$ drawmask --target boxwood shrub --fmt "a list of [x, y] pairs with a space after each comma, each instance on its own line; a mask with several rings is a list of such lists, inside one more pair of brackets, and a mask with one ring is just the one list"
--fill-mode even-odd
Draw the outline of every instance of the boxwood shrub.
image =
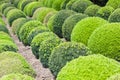
[[120, 38], [118, 32], [119, 34], [120, 28], [120, 24], [118, 23], [111, 23], [104, 25], [95, 30], [90, 37], [88, 41], [88, 46], [90, 49], [94, 54], [97, 53], [95, 54], [99, 53], [108, 57], [113, 58], [117, 60], [120, 60], [120, 54], [119, 50], [120, 46], [119, 47], [120, 43]]
[[81, 42], [85, 44], [86, 46], [88, 41], [88, 40], [93, 31], [99, 27], [109, 22], [107, 22], [107, 21], [101, 18], [97, 17], [89, 17], [87, 18], [86, 18], [77, 23], [74, 28], [71, 35], [71, 39], [72, 41]]
[[112, 59], [105, 57], [102, 55], [97, 55], [93, 54], [95, 55], [83, 56], [78, 57], [80, 58], [75, 59], [70, 62], [67, 63], [61, 70], [58, 75], [56, 80], [79, 80], [77, 79], [82, 80], [105, 80], [110, 76], [117, 73], [120, 73], [120, 66], [119, 62], [116, 61]]
[[62, 42], [60, 38], [56, 37], [52, 37], [48, 39], [41, 42], [43, 43], [40, 44], [39, 53], [39, 58], [42, 63], [44, 67], [48, 67], [48, 61], [51, 54], [52, 50]]
[[7, 15], [8, 22], [10, 25], [11, 26], [13, 21], [21, 17], [24, 17], [25, 19], [26, 15], [24, 14], [25, 13], [18, 9], [13, 9], [9, 11]]
[[22, 26], [19, 32], [20, 39], [25, 45], [29, 45], [31, 43], [28, 43], [27, 37], [31, 30], [34, 29], [34, 28], [42, 25], [42, 23], [36, 20], [32, 20], [30, 21], [29, 21], [22, 25]]
[[113, 75], [106, 80], [120, 80], [120, 74], [117, 74]]
[[65, 39], [69, 41], [70, 41], [71, 35], [71, 33], [74, 27], [77, 23], [78, 22], [84, 18], [88, 17], [88, 16], [84, 14], [78, 13], [79, 14], [75, 14], [69, 17], [65, 20], [63, 25], [62, 26], [62, 34]]
[[15, 7], [17, 7], [20, 0], [14, 0], [12, 1]]
[[50, 32], [42, 32], [44, 33], [40, 33], [34, 37], [31, 43], [31, 46], [33, 54], [37, 57], [35, 58], [39, 58], [39, 49], [42, 41], [46, 40], [52, 37], [57, 37], [54, 33]]
[[66, 9], [70, 9], [71, 10], [72, 5], [75, 1], [79, 1], [77, 0], [71, 0], [67, 3], [66, 8]]
[[7, 7], [4, 11], [3, 13], [5, 17], [6, 17], [9, 11], [13, 9], [15, 9], [15, 7]]
[[72, 4], [71, 9], [75, 11], [80, 13], [84, 13], [85, 9], [89, 6], [94, 4], [90, 1], [88, 0], [78, 0], [76, 1]]
[[52, 5], [55, 0], [47, 0], [47, 7], [52, 7]]
[[13, 73], [6, 75], [2, 76], [2, 78], [0, 78], [0, 80], [36, 80], [30, 76], [26, 75], [23, 75], [19, 73]]
[[0, 40], [8, 40], [13, 42], [13, 40], [10, 36], [10, 35], [2, 31], [0, 31]]
[[104, 19], [108, 20], [109, 16], [111, 15], [114, 10], [115, 9], [110, 6], [104, 6], [106, 7], [102, 7], [97, 11], [96, 16], [100, 17]]
[[53, 49], [51, 54], [49, 58], [49, 67], [54, 76], [58, 76], [57, 75], [61, 68], [65, 66], [65, 64], [73, 59], [78, 58], [80, 56], [85, 56], [88, 51], [88, 49], [85, 45], [81, 43], [71, 42], [66, 42], [62, 43], [58, 46]]
[[3, 20], [1, 16], [0, 19], [0, 24], [2, 25], [6, 25], [6, 24]]
[[120, 7], [120, 0], [108, 0], [107, 4], [106, 5], [106, 6], [110, 6], [114, 8], [114, 9], [118, 9], [116, 8]]
[[3, 75], [7, 75], [11, 73], [19, 73], [25, 75], [23, 74], [28, 75], [34, 77], [36, 76], [35, 71], [33, 69], [25, 59], [23, 56], [18, 53], [8, 51], [6, 52], [0, 53], [0, 77], [5, 76]]
[[53, 8], [59, 11], [60, 10], [62, 9], [60, 9], [62, 2], [65, 0], [55, 0], [52, 5], [52, 9]]
[[66, 6], [69, 1], [72, 1], [70, 0], [64, 0], [61, 4], [61, 9], [66, 9]]
[[86, 15], [92, 16], [96, 16], [96, 14], [101, 7], [97, 5], [90, 5], [89, 8], [88, 6], [84, 12]]
[[1, 31], [5, 32], [9, 34], [9, 32], [5, 25], [1, 24], [0, 25], [0, 31]]

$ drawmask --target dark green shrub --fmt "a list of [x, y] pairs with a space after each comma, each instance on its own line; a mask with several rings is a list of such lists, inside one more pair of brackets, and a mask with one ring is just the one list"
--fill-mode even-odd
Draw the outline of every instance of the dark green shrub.
[[36, 80], [31, 77], [27, 75], [23, 75], [19, 73], [13, 73], [6, 75], [2, 76], [2, 78], [0, 78], [0, 80]]
[[117, 9], [109, 16], [108, 21], [111, 22], [120, 22], [120, 8]]
[[23, 56], [18, 53], [12, 52], [7, 51], [7, 52], [0, 53], [0, 77], [5, 76], [3, 75], [7, 75], [13, 73], [19, 73], [24, 75], [28, 75], [34, 77], [36, 76], [34, 75], [36, 75], [34, 70], [33, 69], [25, 59]]
[[99, 80], [97, 79], [101, 80], [105, 80], [110, 76], [117, 73], [120, 73], [120, 66], [119, 62], [116, 61], [112, 59], [105, 57], [102, 55], [90, 55], [88, 56], [81, 56], [78, 58], [73, 60], [65, 65], [61, 70], [58, 75], [56, 80]]
[[75, 11], [80, 13], [84, 13], [85, 9], [89, 6], [94, 4], [90, 1], [88, 0], [78, 0], [76, 1], [72, 4], [71, 9]]
[[46, 0], [48, 1], [47, 4], [48, 2], [47, 6], [49, 7], [52, 7], [52, 5], [55, 0]]
[[79, 13], [80, 14], [75, 14], [67, 18], [62, 26], [62, 34], [65, 39], [69, 41], [70, 41], [72, 31], [77, 22], [78, 22], [84, 18], [89, 17], [87, 15]]
[[30, 21], [29, 21], [22, 25], [22, 26], [19, 32], [20, 39], [25, 45], [29, 45], [31, 43], [28, 43], [27, 37], [31, 30], [35, 28], [35, 27], [42, 26], [42, 23], [36, 20], [32, 20]]
[[49, 67], [52, 72], [56, 77], [61, 68], [65, 66], [65, 64], [73, 59], [77, 58], [77, 57], [86, 55], [86, 52], [88, 52], [88, 48], [83, 44], [81, 43], [69, 42], [66, 42], [62, 43], [58, 46], [54, 48], [49, 58]]
[[19, 2], [19, 0], [13, 0], [13, 3], [15, 7], [17, 7]]
[[76, 13], [77, 12], [75, 12], [71, 10], [62, 10], [58, 12], [54, 17], [53, 21], [50, 22], [52, 22], [52, 26], [53, 32], [59, 36], [60, 37], [62, 37], [62, 26], [66, 18], [67, 18], [72, 15]]
[[44, 67], [48, 67], [48, 61], [51, 54], [52, 50], [62, 42], [60, 39], [61, 38], [56, 37], [52, 37], [48, 39], [43, 41], [42, 42], [40, 45], [39, 54], [39, 58], [42, 63]]
[[39, 26], [31, 30], [27, 37], [28, 42], [30, 45], [33, 39], [37, 34], [45, 32], [49, 32], [50, 30], [44, 26]]
[[1, 12], [3, 13], [5, 9], [9, 7], [13, 7], [15, 5], [8, 3], [3, 3], [1, 6]]
[[53, 8], [59, 11], [62, 3], [64, 0], [55, 0], [52, 5], [52, 9]]
[[66, 8], [67, 9], [71, 9], [72, 4], [76, 1], [78, 0], [71, 0], [67, 3]]
[[86, 46], [88, 41], [88, 40], [93, 31], [97, 28], [109, 22], [107, 22], [107, 21], [101, 18], [97, 17], [89, 17], [87, 18], [86, 18], [77, 23], [74, 28], [71, 35], [71, 39], [72, 41], [81, 42], [85, 44]]
[[0, 24], [2, 25], [6, 25], [6, 24], [0, 16]]
[[110, 6], [104, 6], [106, 7], [101, 7], [96, 14], [96, 16], [100, 17], [104, 19], [108, 20], [108, 18], [112, 13], [114, 10], [115, 9]]
[[100, 27], [93, 32], [88, 41], [88, 46], [90, 49], [94, 54], [97, 53], [95, 54], [99, 53], [108, 57], [113, 58], [117, 60], [120, 60], [120, 51], [119, 53], [120, 45], [119, 47], [120, 43], [120, 39], [119, 35], [120, 29], [120, 24], [118, 23], [109, 23], [111, 24], [107, 24]]
[[37, 57], [35, 58], [39, 58], [39, 49], [42, 41], [46, 40], [52, 37], [57, 37], [54, 33], [50, 32], [42, 32], [44, 33], [40, 33], [34, 37], [31, 43], [31, 46], [33, 54]]
[[66, 6], [69, 1], [72, 1], [70, 0], [64, 0], [61, 4], [61, 9], [66, 9]]
[[107, 4], [106, 5], [106, 6], [110, 6], [114, 8], [115, 9], [119, 7], [120, 7], [120, 0], [108, 0]]
[[17, 19], [21, 17], [24, 17], [25, 19], [26, 15], [20, 10], [16, 9], [13, 9], [9, 11], [7, 15], [7, 18], [10, 25], [12, 25], [12, 22]]
[[120, 74], [116, 74], [112, 76], [107, 79], [108, 80], [120, 80]]
[[8, 0], [0, 0], [0, 5], [5, 4], [3, 3], [8, 3], [10, 1]]
[[6, 40], [13, 41], [11, 37], [9, 37], [11, 36], [6, 33], [2, 31], [0, 31], [0, 40]]
[[84, 12], [86, 14], [90, 16], [96, 16], [97, 11], [100, 9], [100, 6], [96, 5], [90, 5], [89, 8], [88, 6]]
[[9, 32], [5, 25], [1, 25], [0, 23], [0, 31], [1, 31], [5, 32], [9, 34]]
[[13, 9], [15, 9], [15, 7], [7, 7], [4, 11], [3, 13], [5, 16], [6, 17], [9, 11]]

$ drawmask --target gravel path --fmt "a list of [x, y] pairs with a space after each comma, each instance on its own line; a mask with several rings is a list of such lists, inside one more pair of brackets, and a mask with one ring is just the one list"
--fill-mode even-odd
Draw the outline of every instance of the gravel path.
[[[16, 35], [13, 34], [10, 26], [7, 24], [7, 27], [11, 35], [11, 36], [18, 47], [19, 50], [18, 51], [21, 55], [25, 57], [25, 58], [34, 69], [36, 71], [37, 77], [36, 75], [36, 80], [54, 80], [54, 78], [49, 69], [47, 68], [43, 68], [43, 67], [39, 60], [35, 58], [35, 57], [32, 53], [31, 48], [30, 50], [30, 46], [25, 46], [21, 43], [23, 42], [20, 42]], [[4, 21], [7, 23], [6, 19], [3, 17]]]

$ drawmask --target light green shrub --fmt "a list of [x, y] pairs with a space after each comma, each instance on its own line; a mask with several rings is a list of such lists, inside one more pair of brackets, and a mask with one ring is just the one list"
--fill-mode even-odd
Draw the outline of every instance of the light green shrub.
[[62, 3], [64, 0], [55, 0], [52, 5], [52, 9], [53, 8], [59, 11]]
[[7, 7], [4, 11], [3, 13], [5, 16], [6, 17], [9, 11], [13, 9], [15, 9], [15, 7]]
[[120, 0], [108, 0], [107, 4], [106, 5], [106, 6], [110, 6], [114, 8], [115, 9], [117, 9], [120, 5]]
[[116, 74], [112, 76], [107, 79], [108, 80], [120, 80], [120, 74]]

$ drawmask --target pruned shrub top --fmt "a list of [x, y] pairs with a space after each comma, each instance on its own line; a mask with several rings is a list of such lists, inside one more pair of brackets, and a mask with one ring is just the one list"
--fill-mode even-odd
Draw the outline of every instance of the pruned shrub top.
[[11, 36], [6, 33], [2, 31], [0, 31], [0, 40], [6, 40], [13, 41], [11, 37], [9, 37]]
[[118, 9], [116, 8], [120, 7], [120, 0], [108, 0], [107, 4], [105, 5], [113, 7], [114, 9]]
[[9, 34], [9, 32], [5, 25], [1, 24], [0, 25], [0, 31], [1, 31], [5, 32]]
[[5, 9], [9, 7], [13, 7], [15, 5], [8, 3], [3, 3], [1, 6], [1, 12], [3, 13]]
[[97, 17], [89, 17], [87, 18], [86, 18], [77, 23], [74, 28], [71, 35], [71, 39], [72, 41], [81, 42], [87, 45], [88, 40], [93, 31], [99, 27], [109, 22], [107, 22], [107, 21], [101, 18]]
[[120, 73], [120, 66], [119, 62], [115, 61], [116, 60], [110, 59], [109, 58], [102, 56], [104, 55], [91, 55], [87, 56], [80, 56], [80, 57], [69, 62], [62, 68], [58, 75], [56, 80], [99, 80], [97, 79], [101, 80], [105, 80], [110, 76], [117, 73]]
[[54, 48], [49, 58], [49, 67], [52, 72], [56, 77], [58, 73], [61, 69], [61, 68], [65, 66], [67, 62], [71, 61], [71, 60], [79, 57], [80, 56], [85, 56], [88, 51], [88, 49], [85, 45], [81, 43], [71, 42], [66, 42], [62, 43], [58, 46]]
[[71, 9], [72, 5], [75, 1], [78, 1], [76, 0], [71, 0], [67, 3], [66, 8], [67, 9]]
[[54, 2], [53, 0], [52, 8], [53, 8], [59, 11], [61, 8], [60, 9], [62, 2], [65, 0], [55, 0]]
[[117, 60], [120, 60], [120, 50], [119, 52], [120, 46], [120, 39], [119, 35], [120, 29], [120, 24], [118, 23], [111, 23], [104, 25], [101, 27], [100, 27], [93, 32], [88, 41], [88, 46], [93, 53], [91, 54], [95, 53], [93, 54], [97, 53], [95, 54], [99, 53], [108, 57], [113, 58]]
[[67, 9], [66, 8], [67, 3], [70, 3], [68, 2], [72, 0], [65, 0], [61, 3], [61, 7], [59, 8], [63, 9]]
[[115, 75], [110, 76], [107, 80], [120, 80], [120, 74], [113, 74]]
[[7, 7], [4, 11], [3, 13], [5, 16], [6, 17], [9, 11], [13, 9], [15, 9], [15, 7]]

